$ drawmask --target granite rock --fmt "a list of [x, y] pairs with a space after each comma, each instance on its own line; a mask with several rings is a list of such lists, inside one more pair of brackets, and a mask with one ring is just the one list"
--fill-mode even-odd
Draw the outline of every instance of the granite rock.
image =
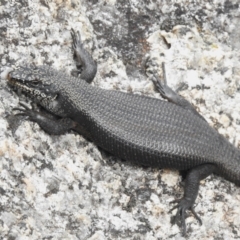
[[[0, 160], [0, 239], [133, 239], [182, 239], [180, 227], [171, 224], [172, 214], [168, 213], [172, 206], [171, 201], [182, 196], [181, 177], [177, 171], [138, 167], [122, 161], [98, 149], [93, 143], [86, 141], [83, 137], [72, 132], [61, 136], [50, 136], [40, 129], [38, 125], [20, 117], [14, 117], [12, 109], [18, 105], [20, 101], [29, 101], [23, 97], [18, 97], [6, 84], [5, 76], [10, 69], [25, 64], [46, 64], [69, 73], [75, 67], [72, 59], [70, 29], [80, 30], [85, 47], [91, 52], [98, 65], [98, 72], [92, 84], [101, 88], [112, 89], [160, 98], [150, 79], [153, 71], [162, 76], [161, 64], [165, 61], [168, 83], [197, 108], [210, 124], [233, 143], [236, 147], [240, 147], [240, 64], [239, 24], [240, 10], [238, 0], [216, 0], [212, 1], [176, 0], [118, 0], [32, 0], [1, 0], [0, 9]], [[196, 210], [202, 218], [203, 223], [201, 227], [190, 213], [187, 219], [188, 238], [195, 239], [240, 239], [240, 219], [239, 215], [240, 203], [240, 188], [217, 176], [211, 176], [202, 181], [196, 204]]]

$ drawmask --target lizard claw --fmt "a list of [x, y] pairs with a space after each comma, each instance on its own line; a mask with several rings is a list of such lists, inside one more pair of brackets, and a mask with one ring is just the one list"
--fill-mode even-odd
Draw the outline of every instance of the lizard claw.
[[22, 108], [17, 107], [13, 108], [14, 112], [15, 110], [17, 111], [21, 111], [18, 113], [14, 115], [16, 116], [25, 116], [29, 118], [30, 120], [34, 120], [33, 119], [36, 114], [36, 112], [31, 108], [25, 104], [21, 102], [19, 104]]
[[80, 45], [80, 46], [82, 45], [81, 36], [79, 31], [75, 32], [72, 28], [71, 30], [71, 34], [73, 42], [72, 41], [72, 46], [74, 50], [75, 51], [76, 51], [78, 46]]
[[186, 234], [186, 221], [185, 223], [186, 215], [186, 211], [189, 210], [193, 213], [194, 217], [197, 219], [201, 226], [202, 224], [202, 222], [200, 218], [196, 213], [193, 207], [193, 203], [192, 200], [184, 198], [180, 199], [177, 199], [171, 202], [172, 203], [177, 203], [177, 205], [172, 208], [169, 212], [171, 212], [175, 209], [177, 209], [177, 212], [172, 222], [174, 224], [175, 224], [180, 221], [183, 236], [187, 235]]

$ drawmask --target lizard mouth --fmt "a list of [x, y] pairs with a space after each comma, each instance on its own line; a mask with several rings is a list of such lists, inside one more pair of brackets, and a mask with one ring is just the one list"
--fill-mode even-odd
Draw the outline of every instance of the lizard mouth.
[[32, 90], [28, 86], [24, 84], [24, 80], [23, 82], [22, 80], [11, 77], [11, 73], [12, 72], [8, 73], [7, 77], [8, 83], [9, 86], [13, 88], [13, 89], [18, 91], [19, 94], [23, 93], [21, 92], [27, 93], [31, 93]]

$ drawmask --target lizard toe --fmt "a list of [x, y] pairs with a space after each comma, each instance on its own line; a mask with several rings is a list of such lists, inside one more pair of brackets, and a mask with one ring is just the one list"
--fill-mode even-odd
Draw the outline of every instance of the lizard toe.
[[201, 226], [202, 222], [200, 218], [196, 213], [193, 207], [193, 203], [194, 204], [192, 200], [184, 198], [181, 199], [177, 199], [171, 202], [172, 203], [178, 203], [168, 212], [171, 212], [176, 209], [177, 209], [177, 211], [173, 219], [172, 223], [174, 224], [178, 224], [181, 226], [182, 230], [182, 233], [184, 237], [186, 233], [186, 211], [189, 210], [193, 213], [194, 217], [197, 219]]

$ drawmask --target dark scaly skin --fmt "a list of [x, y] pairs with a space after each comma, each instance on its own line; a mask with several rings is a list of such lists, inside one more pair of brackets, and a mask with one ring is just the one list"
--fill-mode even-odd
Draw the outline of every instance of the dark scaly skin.
[[8, 78], [8, 84], [16, 89], [22, 89], [22, 92], [29, 96], [40, 105], [56, 117], [52, 119], [41, 113], [24, 106], [15, 110], [20, 110], [19, 114], [27, 116], [31, 120], [36, 122], [47, 132], [51, 134], [62, 134], [69, 130], [74, 130], [91, 140], [97, 145], [116, 156], [135, 163], [147, 166], [162, 168], [169, 168], [188, 171], [183, 198], [177, 201], [177, 212], [175, 220], [180, 221], [184, 234], [186, 233], [185, 216], [187, 210], [191, 210], [195, 217], [202, 223], [193, 208], [198, 192], [200, 180], [205, 178], [211, 174], [215, 173], [239, 185], [240, 181], [240, 151], [232, 145], [216, 131], [210, 127], [203, 117], [193, 108], [189, 102], [181, 97], [167, 86], [166, 80], [162, 83], [156, 76], [154, 82], [161, 95], [170, 102], [154, 98], [116, 91], [101, 89], [87, 84], [93, 80], [96, 73], [97, 67], [89, 53], [83, 48], [79, 33], [72, 32], [74, 54], [78, 69], [73, 75], [80, 75], [80, 79], [45, 66], [33, 67], [22, 67], [9, 73]]

